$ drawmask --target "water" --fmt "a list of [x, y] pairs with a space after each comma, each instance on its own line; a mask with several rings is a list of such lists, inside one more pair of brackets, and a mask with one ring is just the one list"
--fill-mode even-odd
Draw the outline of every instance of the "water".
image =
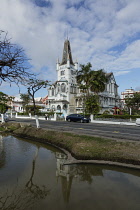
[[39, 143], [34, 143], [30, 141], [21, 140], [11, 136], [5, 137], [0, 136], [0, 210], [65, 210], [63, 209], [72, 210], [140, 210], [140, 201], [139, 197], [140, 193], [140, 171], [116, 167], [111, 167], [88, 164], [75, 165], [67, 166], [62, 164], [66, 161], [66, 156], [62, 152], [55, 148], [50, 146], [45, 146]]

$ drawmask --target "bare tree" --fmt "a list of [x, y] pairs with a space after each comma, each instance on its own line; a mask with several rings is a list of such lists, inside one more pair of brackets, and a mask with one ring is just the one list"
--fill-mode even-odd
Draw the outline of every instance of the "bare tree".
[[1, 30], [0, 31], [0, 84], [1, 86], [2, 82], [8, 82], [12, 83], [13, 82], [17, 84], [19, 83], [23, 84], [25, 80], [33, 77], [35, 75], [31, 73], [29, 71], [30, 66], [28, 61], [29, 61], [24, 52], [23, 48], [21, 48], [15, 44], [12, 44], [10, 39], [8, 39], [7, 33]]
[[37, 79], [33, 80], [35, 79], [30, 79], [27, 83], [26, 87], [27, 86], [29, 96], [31, 96], [33, 103], [34, 110], [34, 114], [36, 114], [36, 110], [35, 99], [35, 93], [42, 88], [46, 88], [49, 83], [49, 82], [47, 79], [46, 81]]

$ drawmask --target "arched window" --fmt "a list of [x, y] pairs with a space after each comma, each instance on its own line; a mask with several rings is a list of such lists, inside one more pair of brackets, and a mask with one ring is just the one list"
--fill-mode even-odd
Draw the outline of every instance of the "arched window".
[[55, 105], [52, 105], [51, 109], [54, 111], [55, 109]]
[[57, 107], [57, 110], [61, 111], [61, 106], [59, 104]]
[[64, 104], [63, 107], [64, 110], [68, 109], [67, 108], [67, 104]]
[[66, 92], [66, 86], [63, 82], [61, 85], [61, 92]]

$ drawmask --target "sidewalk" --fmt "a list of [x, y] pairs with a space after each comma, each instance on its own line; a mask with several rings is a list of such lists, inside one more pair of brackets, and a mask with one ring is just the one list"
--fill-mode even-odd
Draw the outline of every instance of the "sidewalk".
[[139, 125], [136, 125], [136, 122], [120, 122], [108, 121], [100, 120], [102, 121], [96, 120], [92, 120], [91, 123], [98, 123], [102, 124], [100, 123], [105, 124], [111, 124], [124, 125], [137, 126]]

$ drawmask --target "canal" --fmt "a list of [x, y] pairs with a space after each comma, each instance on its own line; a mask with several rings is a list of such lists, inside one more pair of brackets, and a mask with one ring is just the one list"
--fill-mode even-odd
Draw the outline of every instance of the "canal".
[[140, 210], [140, 201], [139, 197], [140, 193], [140, 171], [138, 170], [110, 166], [87, 164], [64, 165], [67, 156], [59, 150], [49, 145], [45, 145], [21, 139], [18, 139], [12, 136], [0, 136], [0, 210], [66, 210], [110, 210]]

